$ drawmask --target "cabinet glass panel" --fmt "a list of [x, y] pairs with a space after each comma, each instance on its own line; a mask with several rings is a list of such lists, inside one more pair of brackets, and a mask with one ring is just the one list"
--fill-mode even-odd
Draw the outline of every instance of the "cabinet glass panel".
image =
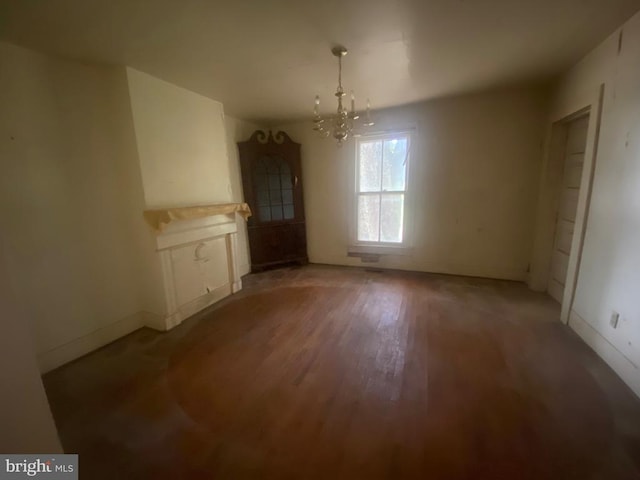
[[283, 216], [282, 207], [280, 206], [275, 206], [271, 207], [271, 216], [273, 221], [282, 220]]
[[267, 168], [267, 173], [273, 175], [278, 175], [280, 172], [280, 164], [282, 160], [278, 158], [266, 156], [267, 157], [263, 157], [264, 160]]
[[257, 161], [255, 168], [253, 171], [253, 181], [255, 190], [261, 189], [265, 190], [268, 189], [268, 184], [267, 171], [266, 164], [264, 158]]
[[291, 168], [280, 156], [264, 156], [256, 162], [253, 177], [256, 204], [258, 211], [258, 219], [262, 222], [289, 220], [295, 218], [293, 187]]
[[270, 204], [269, 193], [269, 191], [265, 189], [259, 189], [257, 190], [256, 191], [256, 202], [258, 206], [266, 206]]
[[289, 165], [285, 162], [281, 160], [280, 166], [280, 170], [281, 184], [282, 188], [291, 188], [292, 186], [291, 177], [291, 173]]
[[281, 188], [280, 177], [281, 176], [275, 175], [270, 175], [268, 176], [269, 182], [269, 188], [272, 190], [278, 190]]
[[271, 205], [282, 205], [283, 201], [283, 195], [281, 190], [271, 190], [270, 193], [270, 197]]
[[259, 207], [258, 211], [259, 213], [258, 217], [261, 222], [266, 222], [271, 221], [271, 210], [269, 206], [264, 206], [266, 207]]
[[283, 204], [284, 218], [286, 220], [290, 220], [294, 218], [295, 217], [294, 206], [293, 204], [285, 204], [284, 206]]

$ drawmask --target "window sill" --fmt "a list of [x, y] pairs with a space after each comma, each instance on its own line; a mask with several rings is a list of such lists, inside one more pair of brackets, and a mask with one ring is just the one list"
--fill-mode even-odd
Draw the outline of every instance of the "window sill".
[[370, 255], [410, 255], [413, 249], [411, 247], [403, 246], [381, 245], [352, 245], [348, 247], [348, 255], [355, 257], [363, 255], [365, 256]]

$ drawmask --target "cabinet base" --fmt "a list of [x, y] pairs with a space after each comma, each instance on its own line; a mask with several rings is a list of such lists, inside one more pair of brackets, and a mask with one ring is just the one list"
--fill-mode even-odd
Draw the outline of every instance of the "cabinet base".
[[251, 273], [259, 273], [264, 271], [296, 265], [301, 266], [305, 265], [309, 263], [308, 257], [301, 257], [303, 258], [292, 259], [281, 261], [268, 263], [258, 264], [251, 264]]

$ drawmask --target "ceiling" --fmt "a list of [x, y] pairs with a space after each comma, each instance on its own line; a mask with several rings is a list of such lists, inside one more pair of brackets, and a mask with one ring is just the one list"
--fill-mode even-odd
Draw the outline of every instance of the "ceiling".
[[271, 122], [310, 117], [315, 93], [322, 95], [324, 111], [334, 108], [337, 65], [329, 47], [340, 42], [350, 49], [344, 61], [344, 86], [355, 90], [360, 107], [369, 96], [374, 109], [499, 86], [548, 80], [572, 64], [640, 9], [640, 0], [215, 0], [0, 0], [0, 38], [17, 44], [81, 60], [127, 65], [222, 102], [227, 113], [244, 119]]

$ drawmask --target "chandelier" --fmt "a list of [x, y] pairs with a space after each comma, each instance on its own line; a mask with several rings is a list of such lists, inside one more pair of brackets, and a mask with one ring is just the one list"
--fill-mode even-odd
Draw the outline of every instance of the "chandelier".
[[[317, 132], [323, 137], [331, 136], [336, 139], [340, 146], [353, 132], [354, 128], [354, 122], [361, 117], [355, 110], [355, 96], [353, 90], [351, 92], [351, 111], [347, 111], [347, 108], [343, 104], [343, 99], [346, 95], [342, 85], [342, 59], [348, 52], [346, 48], [342, 46], [334, 46], [331, 51], [334, 56], [338, 58], [338, 85], [334, 95], [337, 97], [337, 110], [335, 114], [323, 118], [319, 113], [320, 97], [316, 95], [315, 100], [313, 124], [313, 130]], [[370, 116], [370, 102], [367, 98], [366, 117], [362, 124], [365, 128], [375, 125]]]

